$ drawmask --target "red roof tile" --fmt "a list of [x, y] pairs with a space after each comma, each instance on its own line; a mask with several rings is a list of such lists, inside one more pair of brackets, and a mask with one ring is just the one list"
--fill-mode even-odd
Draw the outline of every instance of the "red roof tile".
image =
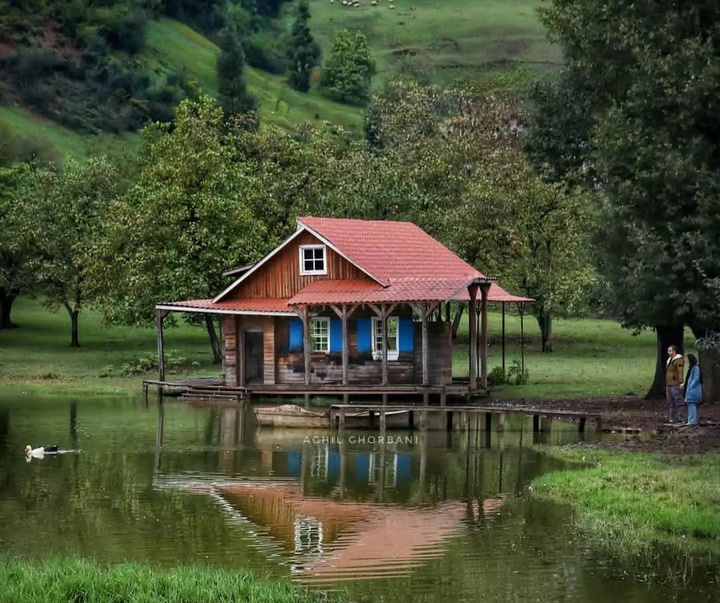
[[483, 278], [482, 274], [457, 256], [451, 251], [413, 223], [405, 222], [305, 217], [299, 217], [298, 222], [325, 239], [352, 262], [378, 280], [387, 284], [394, 279], [407, 278]]
[[292, 313], [292, 308], [288, 307], [288, 299], [252, 299], [225, 301], [214, 303], [210, 299], [192, 300], [166, 303], [156, 305], [160, 309], [171, 308], [178, 311], [185, 309], [190, 312], [205, 311], [222, 313], [225, 312], [230, 313], [234, 312], [245, 313]]

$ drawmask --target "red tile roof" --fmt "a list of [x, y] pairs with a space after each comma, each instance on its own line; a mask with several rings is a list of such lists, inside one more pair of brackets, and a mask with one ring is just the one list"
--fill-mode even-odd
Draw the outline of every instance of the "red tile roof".
[[269, 313], [293, 313], [292, 308], [288, 307], [288, 299], [254, 299], [223, 301], [215, 303], [210, 299], [203, 299], [201, 300], [192, 300], [159, 304], [155, 307], [159, 309], [169, 309], [181, 311], [185, 308], [189, 312], [207, 311], [221, 313], [231, 313], [235, 312], [264, 314]]
[[289, 300], [289, 305], [332, 303], [395, 303], [419, 301], [444, 301], [450, 299], [460, 299], [459, 293], [465, 291], [470, 279], [466, 278], [446, 279], [430, 279], [408, 278], [393, 280], [389, 286], [383, 287], [373, 282], [354, 280], [322, 280], [311, 283]]
[[323, 238], [353, 263], [386, 285], [394, 279], [409, 278], [444, 278], [484, 278], [482, 274], [457, 256], [451, 251], [413, 223], [404, 222], [306, 217], [297, 217], [298, 222]]

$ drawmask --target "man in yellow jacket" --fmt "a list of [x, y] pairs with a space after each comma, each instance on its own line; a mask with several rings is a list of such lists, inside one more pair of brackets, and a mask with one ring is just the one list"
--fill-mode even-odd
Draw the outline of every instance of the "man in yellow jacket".
[[676, 415], [678, 408], [683, 403], [683, 393], [682, 388], [684, 381], [684, 359], [683, 355], [679, 354], [675, 345], [670, 345], [667, 350], [668, 358], [666, 365], [666, 372], [665, 376], [666, 386], [666, 396], [668, 407], [668, 423], [682, 422]]

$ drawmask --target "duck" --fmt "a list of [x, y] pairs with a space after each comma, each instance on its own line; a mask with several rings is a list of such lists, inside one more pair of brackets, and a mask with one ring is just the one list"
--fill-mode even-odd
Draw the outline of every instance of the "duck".
[[53, 454], [58, 453], [58, 445], [47, 446], [43, 446], [34, 448], [28, 444], [25, 448], [25, 453], [30, 456], [41, 457], [45, 454]]

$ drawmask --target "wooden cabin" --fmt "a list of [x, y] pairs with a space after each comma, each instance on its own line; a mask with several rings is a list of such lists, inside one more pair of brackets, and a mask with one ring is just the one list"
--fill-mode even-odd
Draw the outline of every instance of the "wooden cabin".
[[[164, 381], [162, 324], [167, 312], [196, 312], [222, 315], [224, 349], [222, 371], [225, 385], [264, 395], [283, 394], [422, 393], [442, 396], [457, 394], [467, 397], [487, 390], [487, 305], [492, 293], [505, 294], [497, 285], [411, 222], [402, 222], [300, 217], [293, 235], [257, 263], [234, 270], [236, 280], [214, 298], [157, 304], [160, 381]], [[469, 304], [469, 376], [462, 381], [453, 380], [450, 313], [448, 305], [451, 301]]]

